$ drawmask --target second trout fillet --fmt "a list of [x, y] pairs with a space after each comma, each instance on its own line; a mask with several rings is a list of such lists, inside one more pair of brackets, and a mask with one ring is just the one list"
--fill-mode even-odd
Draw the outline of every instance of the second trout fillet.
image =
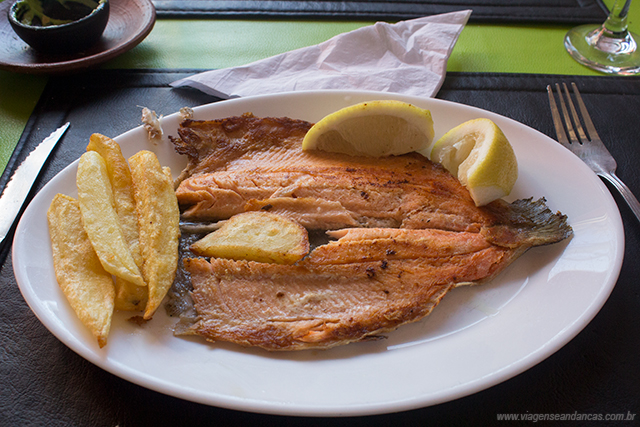
[[294, 266], [219, 259], [185, 259], [184, 264], [194, 288], [192, 296], [198, 317], [185, 333], [200, 335], [212, 341], [228, 341], [247, 346], [257, 346], [271, 351], [325, 348], [379, 337], [383, 333], [427, 316], [449, 290], [457, 285], [479, 283], [491, 279], [522, 253], [524, 249], [509, 249], [490, 244], [478, 233], [424, 230], [369, 229], [364, 234], [358, 229], [340, 232], [342, 238], [314, 250], [308, 258]]

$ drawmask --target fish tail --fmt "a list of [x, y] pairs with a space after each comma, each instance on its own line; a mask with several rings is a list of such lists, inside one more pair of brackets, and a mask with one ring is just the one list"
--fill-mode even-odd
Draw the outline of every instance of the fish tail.
[[511, 203], [502, 202], [491, 204], [487, 208], [495, 214], [498, 220], [494, 225], [482, 227], [481, 232], [489, 242], [496, 245], [509, 248], [538, 246], [556, 243], [572, 236], [574, 232], [568, 222], [567, 216], [559, 212], [553, 212], [546, 204], [546, 198], [541, 198], [535, 201], [531, 198], [517, 200]]

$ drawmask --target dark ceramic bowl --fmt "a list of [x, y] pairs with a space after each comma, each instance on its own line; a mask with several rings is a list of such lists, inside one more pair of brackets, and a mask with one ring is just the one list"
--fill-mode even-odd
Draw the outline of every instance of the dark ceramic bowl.
[[109, 17], [109, 0], [104, 0], [88, 15], [82, 18], [66, 24], [45, 26], [25, 25], [19, 21], [20, 6], [21, 0], [17, 0], [8, 11], [8, 17], [12, 27], [19, 37], [40, 53], [61, 54], [77, 53], [87, 49], [98, 42], [106, 27]]

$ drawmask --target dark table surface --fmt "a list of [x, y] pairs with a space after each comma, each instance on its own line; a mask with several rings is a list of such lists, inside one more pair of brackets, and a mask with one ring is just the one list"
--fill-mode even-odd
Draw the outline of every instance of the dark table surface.
[[[636, 260], [640, 251], [640, 225], [619, 196], [614, 193], [624, 223], [626, 244], [625, 257], [617, 284], [605, 305], [588, 326], [564, 347], [542, 362], [517, 376], [478, 393], [439, 405], [392, 414], [344, 418], [289, 417], [248, 413], [197, 404], [152, 391], [119, 378], [84, 360], [59, 341], [40, 323], [22, 298], [14, 277], [10, 249], [5, 247], [0, 254], [0, 426], [70, 426], [259, 425], [263, 426], [324, 425], [499, 425], [497, 413], [526, 414], [531, 420], [512, 424], [531, 425], [536, 414], [568, 414], [577, 417], [607, 417], [613, 414], [624, 414], [623, 421], [577, 422], [573, 425], [639, 425], [640, 379], [640, 293], [639, 289], [640, 265]], [[579, 85], [595, 122], [608, 124], [597, 128], [619, 164], [619, 175], [636, 194], [640, 194], [640, 176], [637, 165], [640, 161], [640, 80], [624, 78], [466, 73], [449, 74], [438, 97], [484, 108], [515, 119], [553, 137], [554, 133], [548, 109], [545, 87], [550, 82], [575, 80]], [[183, 105], [198, 105], [216, 100], [198, 92], [172, 90], [165, 84], [181, 76], [183, 71], [141, 71], [129, 70], [51, 79], [0, 184], [4, 187], [9, 173], [44, 135], [68, 119], [75, 124], [91, 119], [91, 132], [118, 134], [138, 125], [138, 105], [154, 105], [171, 113]], [[84, 151], [84, 145], [77, 144], [57, 151], [37, 184], [38, 189]], [[65, 140], [73, 141], [75, 135], [71, 132]], [[99, 116], [96, 111], [110, 111]], [[73, 132], [83, 131], [75, 125]]]

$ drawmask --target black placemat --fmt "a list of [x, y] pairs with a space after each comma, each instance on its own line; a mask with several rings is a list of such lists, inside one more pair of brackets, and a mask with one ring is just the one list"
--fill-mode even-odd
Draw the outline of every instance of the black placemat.
[[530, 22], [553, 23], [602, 23], [607, 15], [607, 9], [601, 0], [416, 0], [350, 0], [344, 1], [322, 0], [307, 1], [301, 0], [152, 0], [160, 17], [267, 18], [377, 20], [395, 21], [467, 9], [473, 10], [470, 20], [474, 22], [508, 22], [515, 23]]
[[[578, 336], [549, 358], [518, 376], [474, 395], [431, 407], [395, 414], [348, 418], [301, 418], [253, 414], [211, 407], [167, 396], [130, 383], [104, 371], [80, 357], [55, 338], [36, 318], [20, 295], [13, 273], [10, 252], [4, 249], [0, 257], [0, 426], [197, 426], [201, 425], [238, 426], [408, 425], [487, 426], [499, 425], [497, 414], [524, 414], [530, 418], [561, 415], [596, 419], [614, 416], [623, 417], [615, 423], [602, 422], [597, 425], [635, 425], [640, 418], [637, 404], [640, 393], [640, 331], [638, 320], [640, 309], [640, 264], [635, 261], [640, 254], [640, 226], [619, 196], [615, 194], [624, 221], [626, 241], [625, 259], [617, 285], [599, 314]], [[84, 152], [89, 135], [95, 131], [114, 136], [139, 124], [140, 106], [145, 105], [162, 114], [169, 114], [186, 105], [196, 105], [217, 100], [192, 90], [168, 88], [166, 84], [191, 73], [179, 71], [122, 71], [106, 70], [84, 75], [51, 78], [12, 159], [7, 174], [49, 132], [68, 120], [73, 124], [36, 186], [40, 188], [64, 167]], [[619, 162], [619, 175], [636, 194], [640, 194], [640, 176], [636, 166], [640, 160], [640, 122], [636, 119], [640, 106], [640, 80], [636, 78], [450, 73], [437, 97], [484, 108], [514, 118], [553, 137], [553, 130], [545, 89], [546, 83], [576, 80], [601, 136]], [[517, 425], [533, 425], [529, 420]]]

